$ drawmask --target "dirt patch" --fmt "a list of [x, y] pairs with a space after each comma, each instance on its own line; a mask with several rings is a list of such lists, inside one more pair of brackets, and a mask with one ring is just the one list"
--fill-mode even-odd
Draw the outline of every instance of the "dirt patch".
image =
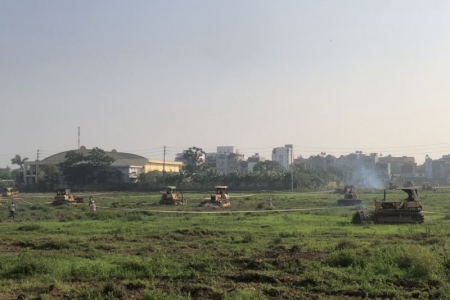
[[306, 262], [313, 261], [325, 262], [328, 256], [328, 252], [314, 251], [310, 251], [302, 252], [298, 247], [294, 246], [290, 249], [278, 249], [267, 251], [263, 253], [255, 255], [249, 258], [242, 258], [234, 260], [236, 266], [240, 268], [251, 270], [266, 270], [283, 268], [283, 266], [287, 267], [296, 268], [299, 270], [303, 269], [302, 265]]
[[216, 292], [212, 289], [208, 287], [200, 286], [193, 286], [187, 285], [189, 286], [182, 286], [181, 291], [185, 294], [189, 295], [194, 299], [205, 299], [222, 300], [224, 296], [220, 293]]
[[238, 275], [224, 276], [227, 278], [232, 280], [236, 282], [251, 283], [249, 282], [262, 283], [277, 284], [281, 282], [276, 278], [268, 275], [267, 275], [251, 272], [253, 273], [246, 273]]

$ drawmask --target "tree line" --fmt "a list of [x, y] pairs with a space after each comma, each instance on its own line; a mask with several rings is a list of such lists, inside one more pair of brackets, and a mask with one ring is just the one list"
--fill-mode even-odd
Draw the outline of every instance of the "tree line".
[[351, 169], [346, 167], [330, 167], [325, 170], [308, 170], [294, 164], [293, 170], [285, 170], [278, 161], [261, 161], [256, 163], [252, 171], [248, 171], [240, 172], [234, 171], [227, 174], [221, 174], [214, 169], [207, 167], [203, 158], [206, 153], [200, 148], [196, 147], [192, 147], [184, 151], [183, 157], [185, 162], [183, 170], [178, 173], [168, 173], [164, 174], [159, 171], [153, 171], [139, 176], [139, 180], [141, 184], [150, 186], [177, 185], [187, 182], [191, 182], [208, 186], [212, 186], [222, 184], [236, 187], [249, 188], [262, 188], [289, 189], [293, 183], [294, 189], [309, 190], [316, 190], [328, 188], [333, 188], [342, 184], [351, 179], [352, 173]]
[[[308, 170], [296, 165], [288, 171], [275, 161], [261, 161], [256, 163], [252, 171], [246, 171], [240, 172], [234, 171], [227, 174], [221, 174], [214, 168], [207, 167], [204, 160], [205, 153], [201, 148], [192, 147], [184, 151], [183, 157], [185, 161], [183, 169], [179, 172], [169, 172], [153, 171], [139, 175], [137, 185], [146, 188], [159, 188], [165, 185], [177, 185], [191, 183], [202, 186], [227, 185], [242, 188], [267, 189], [291, 189], [291, 183], [296, 190], [318, 190], [338, 186], [351, 179], [351, 169], [344, 167], [330, 167], [325, 170]], [[102, 149], [95, 147], [87, 155], [74, 151], [66, 152], [65, 160], [57, 165], [42, 166], [38, 175], [40, 186], [51, 187], [59, 183], [61, 179], [71, 187], [85, 187], [91, 185], [106, 185], [113, 186], [125, 182], [124, 173], [110, 165], [114, 162], [114, 158], [110, 156]], [[28, 159], [17, 155], [10, 161], [20, 166], [18, 177], [19, 182], [23, 177], [23, 163]]]

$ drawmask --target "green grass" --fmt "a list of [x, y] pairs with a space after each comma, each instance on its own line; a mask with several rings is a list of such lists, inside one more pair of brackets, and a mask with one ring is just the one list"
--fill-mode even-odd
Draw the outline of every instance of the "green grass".
[[[160, 211], [189, 212], [205, 211], [197, 205], [209, 195], [185, 193], [189, 204], [183, 207], [158, 205], [159, 195], [139, 193], [102, 193], [94, 196], [98, 209], [95, 213], [89, 211], [87, 205], [54, 207], [50, 205], [53, 195], [45, 194], [25, 194], [15, 201], [18, 208], [16, 222], [8, 222], [7, 205], [3, 205], [3, 221], [0, 227], [0, 299], [15, 299], [22, 293], [29, 299], [181, 299], [351, 299], [359, 298], [424, 299], [448, 299], [450, 290], [450, 240], [447, 229], [450, 224], [450, 191], [420, 192], [425, 212], [425, 223], [418, 225], [373, 225], [356, 226], [350, 223], [354, 210], [334, 206], [340, 196], [326, 193], [253, 193], [232, 194], [232, 207], [221, 214], [202, 214], [168, 213]], [[382, 196], [382, 192], [366, 190], [359, 193], [367, 210], [372, 209], [374, 199]], [[388, 193], [388, 199], [402, 199], [404, 194], [395, 190]], [[308, 209], [303, 211], [276, 212], [277, 209]], [[266, 205], [270, 195], [276, 208], [271, 209]], [[258, 211], [247, 213], [231, 213], [241, 211]]]

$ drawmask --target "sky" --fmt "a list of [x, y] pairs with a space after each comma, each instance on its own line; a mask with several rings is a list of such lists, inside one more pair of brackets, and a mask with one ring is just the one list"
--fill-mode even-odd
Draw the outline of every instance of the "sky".
[[286, 0], [214, 0], [129, 1], [99, 0], [95, 1], [3, 0], [0, 4], [0, 167], [5, 167], [16, 153], [35, 161], [39, 149], [40, 158], [78, 148], [78, 127], [81, 127], [81, 145], [138, 154], [153, 159], [162, 159], [165, 145], [168, 160], [193, 145], [213, 153], [218, 146], [235, 146], [248, 156], [258, 153], [269, 159], [273, 148], [293, 143], [295, 156], [307, 157], [324, 152], [338, 156], [358, 150], [396, 156], [414, 156], [420, 164], [428, 153], [434, 160], [450, 152], [450, 123], [448, 119], [450, 108], [450, 32], [450, 1], [379, 0], [375, 1], [345, 0], [316, 1]]

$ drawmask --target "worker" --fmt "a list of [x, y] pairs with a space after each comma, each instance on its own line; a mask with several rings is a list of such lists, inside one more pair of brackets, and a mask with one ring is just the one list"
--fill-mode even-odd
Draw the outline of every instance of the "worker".
[[11, 204], [9, 206], [9, 211], [10, 213], [9, 218], [12, 218], [14, 222], [15, 217], [15, 213], [16, 207], [14, 203], [15, 202], [11, 202]]
[[272, 197], [269, 197], [268, 202], [267, 202], [269, 207], [273, 207]]
[[92, 212], [93, 210], [95, 213], [96, 209], [96, 205], [93, 199], [91, 200], [90, 198], [89, 206]]
[[93, 197], [91, 195], [89, 198], [89, 206], [94, 203]]

